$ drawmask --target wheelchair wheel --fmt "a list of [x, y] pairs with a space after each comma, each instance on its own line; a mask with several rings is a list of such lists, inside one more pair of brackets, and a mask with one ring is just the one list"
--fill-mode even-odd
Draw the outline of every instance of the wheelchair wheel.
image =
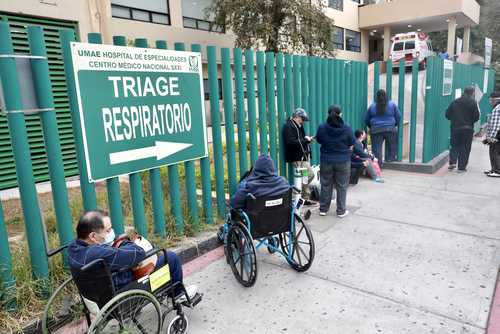
[[54, 333], [64, 325], [75, 324], [87, 320], [87, 325], [90, 325], [90, 319], [87, 311], [80, 296], [77, 288], [72, 278], [70, 277], [58, 287], [50, 297], [44, 309], [41, 321], [42, 333], [45, 334]]
[[109, 301], [102, 309], [99, 313], [89, 329], [88, 333], [125, 333], [130, 334], [134, 333], [147, 334], [156, 334], [160, 333], [162, 322], [162, 315], [159, 301], [150, 293], [143, 290], [130, 290], [118, 294]]
[[[300, 216], [296, 214], [294, 215], [295, 221], [295, 229], [292, 236], [292, 232], [286, 232], [279, 235], [280, 244], [283, 252], [286, 256], [287, 261], [291, 267], [297, 271], [302, 272], [308, 270], [314, 260], [315, 252], [315, 246], [312, 234], [309, 228], [300, 217]], [[291, 246], [292, 250], [292, 254], [290, 257], [289, 252]]]
[[167, 330], [167, 334], [183, 334], [187, 333], [188, 325], [189, 324], [188, 319], [183, 313], [182, 315], [178, 315], [172, 319], [172, 320], [169, 325]]
[[227, 254], [228, 260], [234, 275], [238, 282], [244, 286], [247, 287], [254, 285], [257, 277], [257, 273], [256, 252], [253, 240], [245, 226], [239, 222], [232, 224], [228, 232], [227, 239]]

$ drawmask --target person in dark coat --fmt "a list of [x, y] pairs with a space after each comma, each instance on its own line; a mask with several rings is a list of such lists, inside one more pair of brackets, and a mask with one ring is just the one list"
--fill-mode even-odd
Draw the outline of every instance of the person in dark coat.
[[341, 117], [341, 109], [337, 106], [330, 106], [327, 121], [319, 126], [317, 130], [316, 137], [317, 142], [321, 145], [320, 150], [320, 180], [321, 184], [320, 201], [320, 215], [325, 216], [330, 207], [332, 196], [332, 189], [334, 185], [337, 193], [336, 200], [337, 205], [336, 212], [338, 217], [342, 218], [348, 215], [346, 204], [347, 191], [351, 169], [351, 160], [352, 148], [355, 142], [354, 134], [350, 126], [344, 123]]
[[451, 127], [450, 132], [451, 137], [450, 140], [449, 170], [456, 169], [458, 161], [458, 172], [465, 172], [468, 162], [470, 154], [474, 130], [474, 123], [479, 120], [480, 115], [477, 103], [474, 97], [475, 87], [466, 87], [462, 96], [451, 103], [446, 111], [446, 117], [450, 122]]
[[365, 118], [365, 124], [370, 130], [373, 154], [377, 157], [380, 167], [382, 167], [382, 148], [385, 140], [387, 144], [386, 161], [388, 162], [396, 160], [396, 154], [398, 145], [397, 140], [398, 127], [401, 119], [401, 113], [396, 103], [392, 101], [388, 101], [385, 90], [381, 89], [376, 94], [375, 103], [372, 104], [367, 111]]
[[380, 183], [384, 183], [384, 181], [377, 173], [373, 164], [378, 160], [371, 154], [368, 151], [363, 143], [366, 138], [366, 131], [359, 129], [354, 132], [356, 140], [353, 146], [353, 151], [351, 157], [351, 184], [354, 177], [362, 175], [365, 171], [372, 180]]
[[[304, 125], [309, 119], [305, 110], [301, 108], [297, 108], [290, 119], [288, 119], [284, 125], [282, 130], [282, 134], [284, 145], [285, 161], [292, 164], [295, 169], [307, 171], [307, 182], [302, 182], [302, 197], [306, 200], [304, 205], [309, 205], [313, 203], [310, 200], [310, 192], [309, 185], [313, 178], [313, 171], [310, 165], [310, 145], [313, 140], [313, 138], [305, 134]], [[302, 174], [297, 172], [294, 174]]]
[[245, 209], [247, 194], [251, 194], [256, 197], [264, 197], [277, 195], [281, 195], [290, 189], [290, 185], [286, 179], [278, 175], [271, 158], [267, 155], [261, 155], [257, 160], [253, 168], [247, 177], [242, 179], [239, 184], [237, 190], [231, 198], [231, 207], [234, 209]]

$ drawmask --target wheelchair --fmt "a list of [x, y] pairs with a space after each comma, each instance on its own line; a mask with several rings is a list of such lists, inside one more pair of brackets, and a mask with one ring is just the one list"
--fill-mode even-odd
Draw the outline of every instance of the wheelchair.
[[[188, 324], [188, 319], [183, 311], [183, 306], [193, 308], [202, 300], [202, 294], [196, 293], [191, 299], [181, 282], [171, 282], [168, 263], [149, 274], [133, 281], [122, 288], [116, 289], [113, 282], [113, 276], [131, 270], [133, 266], [122, 268], [118, 271], [111, 271], [103, 259], [96, 259], [77, 270], [71, 269], [71, 277], [55, 290], [46, 305], [42, 319], [42, 333], [57, 333], [63, 325], [69, 326], [71, 332], [76, 332], [74, 323], [79, 323], [81, 329], [86, 321], [87, 333], [132, 333], [149, 334], [160, 333], [168, 313], [175, 310], [176, 314], [169, 324], [166, 333], [171, 334], [183, 334], [187, 332]], [[146, 253], [146, 259], [161, 252], [166, 260], [166, 251], [162, 249], [153, 249]]]
[[227, 262], [230, 266], [235, 277], [239, 283], [246, 287], [250, 287], [255, 284], [257, 277], [257, 263], [256, 250], [265, 246], [270, 254], [276, 253], [283, 256], [291, 267], [298, 272], [308, 271], [313, 262], [315, 254], [315, 246], [312, 233], [299, 214], [300, 209], [303, 199], [298, 196], [297, 200], [293, 200], [293, 192], [300, 194], [300, 190], [292, 187], [282, 195], [257, 198], [251, 194], [247, 195], [245, 210], [239, 209], [230, 209], [226, 217], [226, 221], [219, 233], [219, 237], [224, 243], [224, 249]]

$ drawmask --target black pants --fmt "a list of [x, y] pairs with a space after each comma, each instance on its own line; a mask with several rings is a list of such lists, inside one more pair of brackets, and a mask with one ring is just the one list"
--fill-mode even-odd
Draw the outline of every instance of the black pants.
[[460, 129], [456, 130], [452, 129], [451, 132], [451, 146], [449, 160], [450, 165], [458, 164], [458, 170], [465, 170], [468, 164], [471, 148], [473, 137], [473, 129]]
[[489, 153], [491, 165], [491, 169], [496, 173], [500, 173], [500, 142], [495, 142], [497, 143], [491, 144], [489, 146]]

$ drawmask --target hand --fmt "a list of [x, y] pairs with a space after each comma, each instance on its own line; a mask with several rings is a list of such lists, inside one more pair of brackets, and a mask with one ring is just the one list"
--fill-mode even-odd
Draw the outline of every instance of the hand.
[[314, 139], [314, 137], [309, 136], [305, 136], [305, 138], [308, 142], [312, 142]]

